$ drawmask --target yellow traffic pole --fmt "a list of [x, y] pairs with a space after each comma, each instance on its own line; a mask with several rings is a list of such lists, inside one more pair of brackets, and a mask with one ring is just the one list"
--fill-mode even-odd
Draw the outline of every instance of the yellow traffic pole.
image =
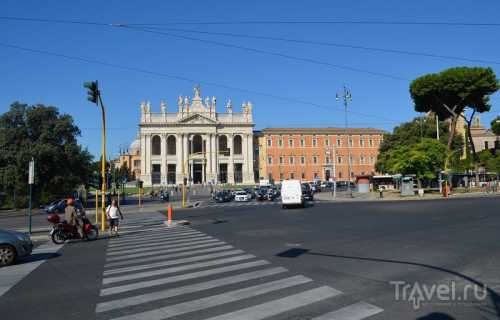
[[100, 94], [100, 92], [98, 96], [99, 98], [99, 104], [101, 108], [102, 114], [102, 121], [103, 125], [102, 130], [102, 160], [101, 164], [102, 168], [101, 169], [102, 181], [101, 210], [101, 230], [105, 232], [105, 209], [106, 187], [107, 180], [106, 177], [106, 128], [105, 111]]
[[138, 198], [139, 202], [139, 207], [142, 207], [141, 200], [141, 198], [142, 188], [139, 188], [139, 200]]
[[97, 188], [95, 191], [95, 222], [97, 226], [98, 224], [98, 213], [99, 205], [98, 201], [99, 195], [99, 191]]
[[182, 189], [182, 207], [185, 208], [186, 206], [186, 186], [183, 182]]

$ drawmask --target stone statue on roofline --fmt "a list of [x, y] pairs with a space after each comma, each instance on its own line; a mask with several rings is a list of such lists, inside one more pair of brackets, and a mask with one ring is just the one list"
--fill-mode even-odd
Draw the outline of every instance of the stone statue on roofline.
[[226, 106], [227, 110], [227, 113], [232, 113], [233, 111], [233, 107], [231, 99], [229, 99]]
[[142, 100], [140, 104], [141, 114], [147, 113], [146, 112], [146, 103], [143, 101]]
[[178, 100], [178, 111], [180, 114], [183, 110], [183, 99], [181, 95], [179, 95]]
[[167, 111], [167, 106], [166, 102], [162, 100], [160, 103], [160, 109], [162, 113], [166, 113]]
[[196, 98], [200, 98], [201, 96], [201, 89], [199, 84], [197, 84], [194, 88], [195, 99]]
[[151, 111], [151, 104], [149, 100], [146, 104], [145, 111], [146, 109], [146, 113], [150, 113]]

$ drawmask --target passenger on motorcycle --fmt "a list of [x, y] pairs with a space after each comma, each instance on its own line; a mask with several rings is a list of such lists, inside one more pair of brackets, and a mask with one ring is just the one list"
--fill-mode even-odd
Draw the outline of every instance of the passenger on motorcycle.
[[80, 227], [77, 211], [74, 205], [74, 199], [70, 197], [70, 198], [67, 199], [67, 205], [65, 209], [65, 219], [67, 223], [75, 228], [78, 233], [82, 236], [83, 236], [83, 232], [81, 232], [79, 227]]
[[118, 235], [119, 217], [122, 221], [123, 220], [123, 216], [121, 211], [116, 200], [112, 200], [111, 205], [106, 208], [106, 213], [109, 220], [109, 229], [110, 237], [113, 233], [113, 229], [115, 233], [115, 235], [119, 236]]

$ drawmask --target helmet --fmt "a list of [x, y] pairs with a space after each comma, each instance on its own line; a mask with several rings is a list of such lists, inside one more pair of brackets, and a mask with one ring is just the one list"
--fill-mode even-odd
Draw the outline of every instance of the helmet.
[[67, 205], [73, 205], [74, 203], [74, 199], [72, 198], [68, 198], [67, 201]]

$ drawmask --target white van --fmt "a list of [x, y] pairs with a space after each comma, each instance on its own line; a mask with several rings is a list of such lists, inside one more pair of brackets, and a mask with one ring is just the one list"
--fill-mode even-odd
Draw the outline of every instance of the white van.
[[300, 180], [283, 180], [281, 187], [281, 193], [282, 207], [285, 208], [294, 205], [298, 205], [303, 207], [305, 203], [302, 192], [302, 186]]

